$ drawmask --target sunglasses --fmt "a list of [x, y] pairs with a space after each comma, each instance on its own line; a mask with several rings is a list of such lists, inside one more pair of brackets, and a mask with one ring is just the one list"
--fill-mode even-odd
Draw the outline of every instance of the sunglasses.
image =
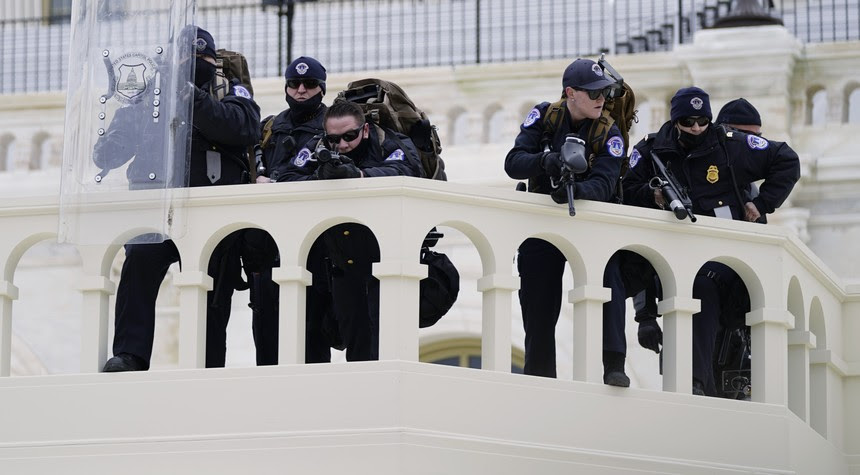
[[588, 90], [577, 88], [573, 88], [576, 90], [586, 92], [588, 96], [591, 100], [596, 100], [600, 97], [608, 98], [611, 92], [611, 88], [607, 87], [607, 88], [595, 90]]
[[678, 120], [678, 124], [684, 127], [691, 127], [695, 124], [697, 124], [702, 127], [703, 127], [710, 123], [710, 119], [706, 117], [683, 117]]
[[331, 147], [333, 147], [339, 144], [341, 140], [348, 142], [350, 142], [358, 138], [362, 131], [364, 126], [364, 123], [358, 127], [352, 130], [347, 131], [342, 134], [326, 134], [324, 138], [327, 144]]
[[309, 90], [315, 88], [319, 86], [321, 82], [320, 80], [308, 78], [309, 79], [289, 79], [286, 81], [289, 88], [297, 89], [300, 85], [304, 85], [305, 89]]

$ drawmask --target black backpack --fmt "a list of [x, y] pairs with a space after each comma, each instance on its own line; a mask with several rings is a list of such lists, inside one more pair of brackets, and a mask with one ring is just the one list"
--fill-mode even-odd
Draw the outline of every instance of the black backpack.
[[428, 265], [428, 277], [420, 281], [419, 327], [424, 328], [434, 325], [439, 319], [447, 313], [456, 301], [459, 291], [459, 273], [451, 261], [445, 254], [436, 252], [424, 247], [421, 251], [420, 263]]
[[442, 148], [435, 126], [431, 125], [426, 113], [419, 109], [400, 87], [393, 82], [370, 78], [349, 83], [346, 90], [339, 93], [337, 99], [342, 99], [358, 104], [365, 113], [367, 120], [380, 126], [409, 136], [417, 148], [424, 169], [425, 177], [444, 181], [447, 179], [444, 169], [444, 163], [440, 156]]

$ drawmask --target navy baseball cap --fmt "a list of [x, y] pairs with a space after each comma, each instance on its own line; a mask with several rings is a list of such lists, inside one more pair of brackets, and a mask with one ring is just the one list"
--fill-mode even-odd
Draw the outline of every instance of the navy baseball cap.
[[760, 114], [752, 104], [743, 98], [738, 98], [727, 103], [722, 107], [717, 117], [716, 123], [723, 124], [750, 125], [754, 125], [761, 126], [761, 121]]
[[616, 83], [612, 80], [608, 79], [605, 75], [601, 67], [593, 60], [579, 58], [573, 62], [565, 69], [562, 83], [563, 87], [570, 87], [578, 89], [591, 90], [599, 90]]
[[709, 100], [709, 96], [703, 89], [696, 87], [680, 88], [671, 99], [670, 120], [674, 122], [681, 118], [688, 117], [706, 117], [712, 120], [712, 114]]
[[194, 53], [208, 56], [215, 58], [217, 57], [215, 41], [210, 33], [202, 28], [198, 28], [196, 38], [194, 42]]

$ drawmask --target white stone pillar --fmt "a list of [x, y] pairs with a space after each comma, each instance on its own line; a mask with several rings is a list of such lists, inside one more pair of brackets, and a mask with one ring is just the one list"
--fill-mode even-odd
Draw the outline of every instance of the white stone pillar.
[[179, 367], [184, 369], [201, 368], [205, 367], [205, 357], [207, 292], [213, 288], [213, 279], [205, 273], [200, 271], [184, 271], [177, 274], [174, 279], [174, 285], [179, 289], [180, 301], [179, 334]]
[[101, 275], [89, 275], [83, 277], [77, 287], [82, 295], [82, 317], [81, 338], [80, 369], [81, 373], [94, 373], [100, 371], [107, 359], [108, 345], [109, 297], [115, 293], [116, 287], [112, 281]]
[[693, 315], [700, 311], [700, 300], [686, 297], [674, 297], [658, 302], [658, 313], [663, 315], [663, 391], [692, 394], [692, 337]]
[[816, 346], [816, 339], [813, 333], [798, 329], [788, 331], [788, 408], [804, 421], [809, 421], [809, 393], [810, 387], [809, 364], [809, 351]]
[[373, 275], [380, 281], [379, 316], [379, 360], [390, 360], [418, 361], [419, 352], [418, 337], [419, 319], [418, 315], [420, 291], [419, 281], [427, 276], [427, 266], [418, 262], [390, 260], [373, 264]]
[[479, 279], [477, 283], [478, 291], [483, 294], [482, 311], [482, 369], [504, 372], [510, 372], [511, 364], [511, 314], [512, 292], [519, 290], [519, 277], [502, 274], [492, 274]]
[[752, 395], [752, 401], [783, 405], [788, 403], [787, 363], [788, 357], [788, 329], [794, 327], [794, 317], [788, 310], [772, 308], [759, 308], [748, 313], [746, 317], [746, 324], [751, 327], [751, 347], [752, 359], [751, 363]]
[[568, 295], [568, 301], [573, 304], [574, 359], [573, 364], [573, 379], [577, 381], [584, 381], [598, 383], [603, 383], [602, 351], [603, 347], [603, 304], [611, 300], [611, 289], [600, 286], [590, 285], [585, 285], [572, 289]]
[[8, 281], [0, 281], [0, 377], [10, 376], [11, 356], [12, 310], [12, 302], [18, 298], [18, 288]]
[[272, 269], [272, 280], [279, 285], [278, 365], [305, 363], [306, 327], [306, 287], [312, 284], [312, 274], [298, 265], [293, 267], [278, 267]]

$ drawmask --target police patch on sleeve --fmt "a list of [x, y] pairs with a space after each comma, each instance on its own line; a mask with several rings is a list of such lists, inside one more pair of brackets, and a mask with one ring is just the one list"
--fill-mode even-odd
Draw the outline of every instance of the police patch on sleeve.
[[614, 136], [608, 139], [606, 144], [608, 152], [613, 156], [618, 158], [623, 156], [624, 150], [624, 142], [620, 136]]
[[768, 147], [769, 143], [766, 139], [760, 137], [755, 135], [748, 135], [747, 138], [748, 145], [751, 149], [756, 150], [764, 150]]
[[233, 91], [235, 96], [242, 97], [247, 99], [251, 99], [252, 97], [250, 93], [245, 87], [240, 85], [236, 85], [235, 87], [234, 85]]
[[304, 167], [306, 163], [310, 160], [311, 156], [311, 151], [307, 148], [302, 148], [296, 156], [293, 161], [294, 165], [298, 167]]
[[537, 108], [533, 108], [529, 113], [525, 119], [523, 123], [523, 127], [528, 127], [535, 123], [541, 116], [540, 112]]
[[384, 160], [387, 161], [400, 161], [404, 160], [405, 155], [403, 151], [400, 149], [398, 149], [394, 151]]
[[641, 157], [641, 156], [638, 150], [634, 148], [629, 160], [629, 168], [634, 168], [638, 162]]

